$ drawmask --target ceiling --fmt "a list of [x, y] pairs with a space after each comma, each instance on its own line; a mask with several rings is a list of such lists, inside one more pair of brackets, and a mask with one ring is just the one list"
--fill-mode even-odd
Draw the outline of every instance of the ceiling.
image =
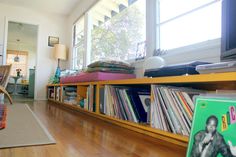
[[10, 5], [22, 7], [29, 8], [34, 10], [43, 11], [45, 12], [58, 14], [63, 15], [69, 15], [70, 13], [74, 8], [81, 0], [0, 0], [0, 3], [2, 3]]
[[[8, 25], [8, 42], [7, 40], [8, 45], [8, 49], [17, 49], [20, 47], [22, 48], [27, 46], [28, 47], [36, 47], [37, 41], [37, 31], [38, 27], [34, 25], [24, 24], [23, 23], [9, 22]], [[18, 40], [20, 41], [17, 41]]]

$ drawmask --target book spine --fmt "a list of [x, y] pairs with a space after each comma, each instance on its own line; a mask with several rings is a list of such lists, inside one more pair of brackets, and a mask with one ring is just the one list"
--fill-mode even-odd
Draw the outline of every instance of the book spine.
[[176, 133], [176, 129], [175, 128], [172, 120], [171, 119], [170, 113], [168, 111], [166, 104], [164, 102], [163, 95], [162, 97], [161, 92], [159, 88], [158, 89], [158, 85], [156, 89], [157, 90], [158, 96], [159, 99], [163, 109], [164, 109], [165, 114], [169, 125], [172, 132], [175, 133]]

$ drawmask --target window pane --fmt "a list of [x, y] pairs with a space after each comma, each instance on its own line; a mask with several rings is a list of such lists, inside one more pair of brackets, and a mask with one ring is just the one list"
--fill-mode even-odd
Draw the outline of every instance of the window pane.
[[159, 0], [160, 4], [160, 22], [161, 22], [165, 21], [182, 14], [191, 10], [199, 7], [203, 5], [213, 1], [214, 0]]
[[[103, 58], [109, 58], [126, 60], [131, 59], [136, 57], [136, 53], [138, 45], [145, 43], [146, 37], [146, 10], [145, 12], [146, 6], [146, 0], [138, 0], [132, 3], [133, 4], [128, 4], [128, 0], [127, 1], [128, 6], [124, 6], [123, 4], [118, 4], [118, 1], [116, 2], [108, 0], [108, 1], [102, 1], [92, 8], [90, 11], [92, 19], [93, 28], [91, 33], [92, 35], [92, 40], [91, 61], [97, 60]], [[119, 9], [119, 13], [113, 11], [118, 9]], [[110, 8], [112, 7], [118, 6], [115, 8]], [[102, 2], [107, 2], [103, 4]]]
[[[21, 69], [21, 72], [20, 72], [23, 77], [25, 76], [26, 78], [27, 74], [27, 61], [28, 55], [26, 54], [20, 54], [17, 52], [12, 52], [9, 54], [7, 54], [7, 64], [12, 64], [11, 74], [9, 75], [13, 76], [17, 76], [16, 68], [17, 69]], [[17, 55], [19, 58], [19, 62], [15, 62], [14, 59]]]
[[77, 45], [80, 41], [80, 39], [84, 37], [84, 17], [82, 17], [82, 19], [81, 17], [75, 25], [75, 27], [74, 32], [75, 30], [74, 35], [74, 45]]
[[73, 69], [82, 69], [83, 63], [83, 58], [85, 49], [84, 46], [84, 17], [83, 17], [81, 18], [80, 18], [78, 22], [75, 24], [74, 29], [74, 42], [72, 62], [73, 62]]
[[222, 3], [218, 2], [207, 7], [203, 8], [202, 9], [191, 13], [184, 16], [180, 18], [178, 18], [170, 22], [164, 24], [160, 26], [160, 41], [161, 49], [171, 49], [184, 46], [209, 40], [219, 38], [221, 37], [221, 4]]
[[76, 57], [74, 59], [74, 69], [82, 69], [83, 65], [83, 59], [84, 51], [85, 51], [83, 46], [80, 46], [75, 48]]

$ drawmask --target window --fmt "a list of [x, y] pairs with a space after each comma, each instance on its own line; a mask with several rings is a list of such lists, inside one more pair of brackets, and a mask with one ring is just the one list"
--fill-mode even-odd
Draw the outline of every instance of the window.
[[82, 69], [83, 64], [83, 60], [85, 51], [84, 44], [84, 17], [80, 18], [78, 22], [74, 25], [73, 30], [73, 54], [72, 59], [73, 69]]
[[[145, 56], [152, 56], [154, 49], [169, 50], [191, 45], [195, 46], [203, 42], [205, 46], [212, 40], [221, 38], [221, 0], [158, 0], [154, 1], [144, 0], [100, 0], [89, 10], [84, 15], [74, 26], [74, 45], [73, 66], [75, 69], [79, 69], [96, 60], [107, 58], [126, 60], [137, 58], [141, 58]], [[148, 19], [145, 18], [148, 14]], [[146, 31], [148, 37], [146, 38]], [[148, 50], [146, 55], [146, 49]]]
[[[118, 3], [122, 1], [117, 0], [117, 9], [113, 8], [115, 10], [108, 10], [109, 7], [113, 2], [109, 0], [105, 1], [102, 1], [94, 6], [90, 11], [92, 18], [93, 28], [91, 32], [92, 36], [91, 47], [92, 45], [91, 53], [91, 57], [90, 61], [94, 61], [103, 58], [109, 58], [127, 60], [136, 58], [139, 55], [144, 56], [145, 50], [141, 50], [139, 48], [142, 43], [145, 43], [146, 35], [146, 0], [139, 0], [131, 2], [126, 4], [124, 3]], [[140, 50], [143, 54], [138, 54]], [[107, 12], [103, 11], [107, 9]]]
[[[28, 52], [22, 51], [18, 51], [8, 50], [7, 53], [7, 64], [12, 64], [11, 74], [9, 75], [13, 76], [17, 76], [16, 68], [17, 69], [21, 69], [21, 75], [25, 76], [26, 78], [27, 74], [28, 58]], [[19, 62], [15, 62], [14, 59], [17, 55], [19, 58]]]
[[74, 69], [81, 69], [88, 64], [93, 61], [105, 58], [118, 59], [127, 60], [145, 56], [146, 36], [146, 0], [100, 0], [87, 12], [75, 24], [73, 30], [73, 53], [72, 60]]
[[160, 49], [168, 50], [193, 44], [214, 39], [221, 38], [221, 1], [217, 0], [180, 0], [176, 1], [170, 0], [159, 0], [159, 6], [160, 10], [158, 11], [160, 19], [157, 24], [157, 28], [160, 32], [160, 37], [158, 37], [160, 40]]

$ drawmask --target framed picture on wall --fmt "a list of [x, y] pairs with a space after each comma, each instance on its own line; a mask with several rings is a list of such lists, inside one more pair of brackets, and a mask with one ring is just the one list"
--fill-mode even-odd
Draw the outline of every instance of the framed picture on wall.
[[53, 47], [54, 47], [55, 44], [59, 44], [59, 37], [57, 37], [49, 36], [48, 39], [48, 46]]

